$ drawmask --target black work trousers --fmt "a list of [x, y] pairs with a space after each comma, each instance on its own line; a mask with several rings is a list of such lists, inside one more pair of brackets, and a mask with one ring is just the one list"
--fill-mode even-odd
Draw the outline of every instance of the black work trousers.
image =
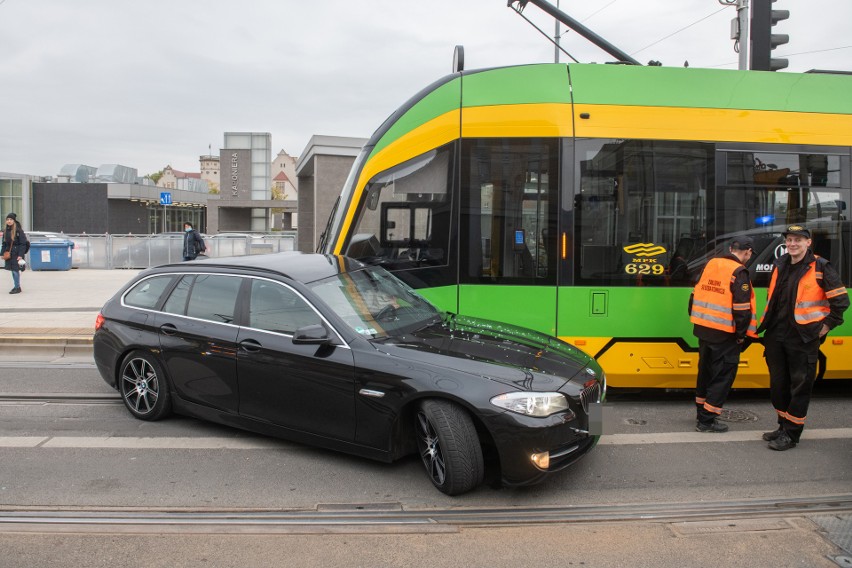
[[717, 343], [699, 339], [699, 357], [696, 393], [697, 420], [702, 423], [709, 424], [721, 414], [721, 410], [727, 398], [736, 376], [740, 357], [741, 348], [733, 334], [730, 339]]
[[805, 343], [797, 335], [789, 334], [779, 339], [768, 334], [764, 340], [766, 362], [770, 373], [770, 398], [778, 416], [779, 427], [786, 431], [794, 442], [798, 442], [804, 428], [804, 424], [816, 375], [820, 341], [818, 339]]

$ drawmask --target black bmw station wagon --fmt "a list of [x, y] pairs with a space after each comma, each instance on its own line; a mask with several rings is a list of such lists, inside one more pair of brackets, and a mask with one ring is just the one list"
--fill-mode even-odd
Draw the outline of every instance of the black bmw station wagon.
[[441, 491], [454, 496], [476, 487], [484, 479], [486, 464], [506, 486], [535, 483], [575, 462], [593, 448], [598, 439], [591, 417], [605, 397], [605, 375], [593, 359], [558, 339], [524, 328], [442, 312], [384, 269], [332, 255], [284, 253], [234, 258], [220, 258], [161, 266], [142, 272], [105, 304], [95, 323], [94, 358], [104, 381], [118, 390], [131, 415], [143, 420], [158, 420], [174, 412], [274, 436], [388, 462], [418, 452], [433, 484]]

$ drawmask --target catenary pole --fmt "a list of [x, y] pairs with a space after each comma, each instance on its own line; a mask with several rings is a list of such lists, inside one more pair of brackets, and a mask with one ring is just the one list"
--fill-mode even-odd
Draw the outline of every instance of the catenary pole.
[[749, 0], [738, 0], [737, 5], [739, 32], [739, 70], [748, 70], [750, 58], [749, 56], [750, 50], [750, 13]]
[[[555, 28], [554, 37], [555, 48], [554, 46], [554, 63], [559, 63], [560, 41], [560, 21], [554, 17]], [[558, 11], [559, 8], [559, 0], [557, 0], [556, 5]]]

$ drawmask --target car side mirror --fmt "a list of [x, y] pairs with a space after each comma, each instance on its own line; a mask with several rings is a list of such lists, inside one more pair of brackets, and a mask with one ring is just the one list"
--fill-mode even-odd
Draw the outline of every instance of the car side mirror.
[[331, 341], [327, 330], [323, 325], [317, 324], [313, 324], [298, 328], [294, 333], [293, 338], [293, 344], [310, 345], [320, 345], [329, 344]]

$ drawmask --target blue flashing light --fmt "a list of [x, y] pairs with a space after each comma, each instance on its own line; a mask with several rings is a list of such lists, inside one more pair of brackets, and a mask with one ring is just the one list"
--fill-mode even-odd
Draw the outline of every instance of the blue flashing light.
[[775, 219], [774, 215], [765, 215], [767, 216], [758, 217], [756, 220], [756, 224], [760, 226], [763, 225], [767, 225], [772, 224], [775, 220]]

